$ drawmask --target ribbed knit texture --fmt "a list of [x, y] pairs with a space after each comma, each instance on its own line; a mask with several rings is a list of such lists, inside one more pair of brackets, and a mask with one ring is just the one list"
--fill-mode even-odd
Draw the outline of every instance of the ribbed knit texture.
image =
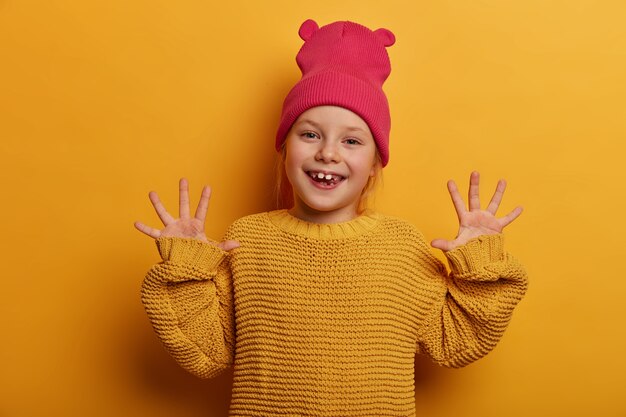
[[282, 210], [243, 217], [230, 227], [225, 238], [238, 240], [242, 246], [227, 254], [214, 245], [189, 239], [163, 238], [156, 240], [163, 260], [148, 272], [142, 288], [143, 301], [155, 330], [172, 356], [186, 369], [201, 377], [212, 377], [234, 362], [234, 379], [230, 416], [414, 416], [414, 354], [423, 352], [442, 365], [458, 368], [488, 353], [502, 336], [514, 308], [527, 288], [525, 269], [502, 248], [502, 234], [482, 236], [446, 253], [452, 273], [448, 276], [445, 266], [432, 254], [421, 233], [405, 221], [371, 212], [349, 222], [324, 226], [301, 221]]

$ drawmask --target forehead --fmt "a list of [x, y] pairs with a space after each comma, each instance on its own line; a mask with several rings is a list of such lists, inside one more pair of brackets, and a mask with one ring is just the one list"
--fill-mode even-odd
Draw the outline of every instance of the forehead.
[[308, 123], [322, 127], [337, 127], [346, 128], [352, 130], [362, 130], [367, 133], [371, 134], [369, 127], [365, 121], [357, 114], [345, 108], [336, 106], [319, 106], [308, 109], [295, 120], [294, 125], [301, 123]]

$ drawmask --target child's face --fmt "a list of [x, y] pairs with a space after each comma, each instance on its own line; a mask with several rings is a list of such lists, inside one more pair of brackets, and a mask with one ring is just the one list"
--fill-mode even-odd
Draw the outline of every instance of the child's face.
[[376, 147], [373, 137], [366, 122], [353, 112], [343, 108], [334, 106], [318, 106], [310, 109], [301, 114], [288, 133], [286, 141], [285, 171], [294, 191], [294, 206], [291, 211], [293, 215], [305, 220], [321, 223], [334, 223], [351, 220], [356, 217], [361, 194], [368, 181], [369, 177], [375, 175]]

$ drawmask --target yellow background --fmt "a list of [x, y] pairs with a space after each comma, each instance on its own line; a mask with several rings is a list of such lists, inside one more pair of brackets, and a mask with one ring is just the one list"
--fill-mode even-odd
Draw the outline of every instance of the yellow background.
[[163, 350], [151, 329], [139, 300], [140, 280], [158, 257], [153, 241], [132, 228], [135, 219], [159, 226], [146, 194], [156, 189], [171, 212], [177, 215], [177, 180], [182, 176], [189, 178], [194, 206], [204, 182], [215, 188], [208, 219], [208, 234], [217, 238], [236, 217], [271, 208], [273, 137], [284, 95], [300, 76], [294, 58], [302, 42], [296, 34], [302, 20], [313, 18], [321, 25], [344, 19], [393, 30], [398, 41], [389, 51], [394, 69], [386, 85], [393, 118], [391, 158], [376, 208], [413, 221], [429, 239], [455, 236], [456, 217], [444, 184], [454, 178], [465, 196], [470, 170], [481, 171], [483, 205], [487, 204], [499, 177], [509, 181], [499, 216], [522, 204], [525, 213], [506, 229], [507, 248], [526, 265], [532, 283], [500, 345], [486, 358], [461, 370], [439, 369], [423, 358], [416, 361], [416, 408], [420, 416], [626, 416], [624, 273], [624, 139], [626, 132], [626, 3], [617, 0], [347, 1], [194, 2], [150, 1], [40, 1], [0, 0], [0, 179], [2, 232], [0, 416], [225, 416], [232, 378], [230, 373], [206, 382], [183, 372]]

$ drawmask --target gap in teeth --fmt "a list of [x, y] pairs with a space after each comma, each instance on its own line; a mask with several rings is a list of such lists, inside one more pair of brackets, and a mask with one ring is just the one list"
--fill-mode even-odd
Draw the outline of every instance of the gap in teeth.
[[[325, 174], [321, 172], [317, 172], [319, 173], [312, 173], [312, 177], [320, 179], [324, 179], [328, 181], [335, 179], [335, 178], [336, 177], [331, 174]], [[339, 176], [337, 176], [337, 179], [339, 179]]]
[[327, 185], [339, 183], [343, 178], [342, 176], [338, 175], [328, 174], [321, 172], [309, 171], [308, 174], [315, 180], [319, 182], [327, 184]]
[[320, 173], [317, 174], [317, 178], [319, 179], [323, 179], [328, 180], [328, 181], [333, 179], [333, 176], [330, 174], [326, 174], [326, 175], [320, 172]]

